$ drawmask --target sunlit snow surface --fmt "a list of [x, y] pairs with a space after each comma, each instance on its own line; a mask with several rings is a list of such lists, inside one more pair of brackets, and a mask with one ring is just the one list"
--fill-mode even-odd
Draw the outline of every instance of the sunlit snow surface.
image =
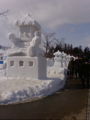
[[50, 76], [45, 80], [33, 80], [29, 78], [22, 78], [24, 79], [16, 78], [18, 79], [12, 78], [8, 78], [2, 77], [0, 81], [0, 104], [10, 104], [24, 102], [33, 100], [45, 97], [46, 96], [50, 95], [60, 89], [64, 87], [65, 81], [64, 68], [61, 73], [61, 74], [58, 75], [58, 77], [54, 75], [54, 76], [52, 79]]

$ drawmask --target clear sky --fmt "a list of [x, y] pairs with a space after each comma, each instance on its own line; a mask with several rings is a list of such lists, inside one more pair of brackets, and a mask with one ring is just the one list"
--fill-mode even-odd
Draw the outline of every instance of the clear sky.
[[8, 12], [7, 17], [4, 17], [0, 16], [0, 43], [4, 45], [10, 45], [10, 43], [7, 36], [8, 32], [13, 31], [14, 31], [13, 26], [10, 24], [13, 24], [16, 17], [20, 17], [22, 14], [29, 13], [39, 22], [44, 29], [45, 31], [54, 32], [56, 33], [56, 37], [60, 38], [58, 39], [65, 38], [65, 42], [70, 43], [71, 43], [75, 46], [79, 45], [88, 46], [90, 47], [90, 0], [0, 0], [0, 12], [5, 11], [3, 10], [9, 9], [9, 14]]

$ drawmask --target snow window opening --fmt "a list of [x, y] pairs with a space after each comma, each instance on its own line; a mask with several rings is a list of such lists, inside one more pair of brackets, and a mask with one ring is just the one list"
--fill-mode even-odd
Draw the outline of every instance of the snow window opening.
[[29, 61], [29, 66], [33, 66], [33, 61]]
[[19, 61], [19, 66], [23, 66], [24, 62], [23, 61]]
[[10, 66], [14, 66], [14, 61], [10, 61]]

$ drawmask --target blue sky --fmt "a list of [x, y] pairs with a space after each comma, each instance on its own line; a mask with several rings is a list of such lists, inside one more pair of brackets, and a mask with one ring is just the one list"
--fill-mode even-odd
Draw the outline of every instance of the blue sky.
[[24, 14], [29, 13], [39, 22], [44, 29], [46, 31], [50, 32], [54, 32], [56, 33], [56, 37], [60, 40], [63, 38], [65, 38], [65, 42], [70, 43], [71, 43], [75, 46], [80, 45], [85, 46], [89, 46], [90, 48], [90, 0], [0, 0], [0, 12], [4, 11], [4, 10], [8, 9], [10, 10], [7, 16], [8, 17], [4, 17], [0, 16], [0, 43], [4, 45], [10, 45], [10, 42], [7, 35], [10, 32], [14, 32], [14, 23], [15, 19], [19, 17]]
[[68, 43], [74, 44], [74, 46], [82, 45], [83, 46], [89, 46], [90, 48], [90, 23], [85, 23], [81, 24], [68, 24], [61, 26], [63, 27], [58, 28], [57, 32], [58, 36], [58, 37], [65, 38], [65, 42]]

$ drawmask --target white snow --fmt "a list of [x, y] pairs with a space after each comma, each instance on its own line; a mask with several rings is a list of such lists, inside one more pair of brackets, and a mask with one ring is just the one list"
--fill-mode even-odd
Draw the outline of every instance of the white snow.
[[[48, 77], [44, 80], [40, 80], [32, 79], [24, 77], [23, 78], [17, 77], [18, 78], [12, 77], [4, 77], [4, 75], [3, 70], [1, 71], [0, 69], [0, 76], [3, 76], [3, 77], [0, 78], [0, 104], [5, 104], [3, 105], [8, 104], [19, 103], [23, 102], [30, 101], [38, 99], [45, 97], [54, 93], [60, 89], [64, 87], [65, 83], [66, 75], [67, 68], [65, 66], [61, 67], [60, 66], [60, 61], [56, 61], [52, 59], [48, 59], [47, 62], [48, 60], [47, 69], [47, 75]], [[55, 64], [56, 63], [58, 64]]]
[[41, 28], [39, 24], [36, 20], [34, 20], [30, 14], [27, 14], [23, 16], [18, 20], [16, 21], [16, 25], [21, 25], [19, 26], [24, 25], [33, 25], [37, 27], [37, 28]]
[[57, 78], [49, 78], [45, 80], [30, 80], [30, 78], [25, 78], [27, 79], [23, 78], [22, 81], [19, 77], [18, 79], [12, 78], [7, 79], [3, 77], [2, 79], [4, 80], [0, 80], [0, 104], [9, 104], [21, 102], [33, 100], [37, 99], [50, 95], [60, 89], [63, 88], [63, 87], [65, 83], [65, 76], [61, 75]]
[[[59, 65], [52, 64], [47, 66], [47, 76], [48, 76], [47, 78], [42, 80], [32, 79], [24, 77], [23, 78], [19, 77], [15, 78], [16, 77], [4, 77], [4, 74], [0, 79], [0, 104], [5, 104], [3, 105], [8, 104], [19, 103], [23, 102], [30, 101], [38, 99], [45, 97], [54, 93], [60, 89], [64, 87], [65, 83], [66, 76], [65, 71], [66, 73], [66, 68], [64, 67], [59, 67]], [[48, 60], [50, 64], [50, 62], [52, 63], [51, 61], [55, 62], [52, 60]], [[0, 76], [2, 76], [3, 70], [0, 73], [1, 73]], [[57, 64], [59, 64], [58, 62]]]
[[[45, 97], [54, 93], [60, 89], [64, 87], [65, 83], [66, 75], [67, 68], [64, 66], [65, 67], [60, 67], [60, 61], [57, 61], [57, 65], [54, 63], [56, 62], [51, 59], [50, 61], [48, 58], [47, 62], [48, 60], [47, 64], [48, 62], [47, 71], [47, 75], [48, 77], [44, 80], [38, 80], [30, 79], [30, 76], [29, 78], [23, 77], [24, 78], [16, 77], [18, 78], [13, 77], [1, 77], [0, 80], [0, 104], [10, 104], [23, 102], [30, 101], [38, 99]], [[0, 77], [1, 76], [2, 76], [2, 72], [4, 74], [2, 70]]]

